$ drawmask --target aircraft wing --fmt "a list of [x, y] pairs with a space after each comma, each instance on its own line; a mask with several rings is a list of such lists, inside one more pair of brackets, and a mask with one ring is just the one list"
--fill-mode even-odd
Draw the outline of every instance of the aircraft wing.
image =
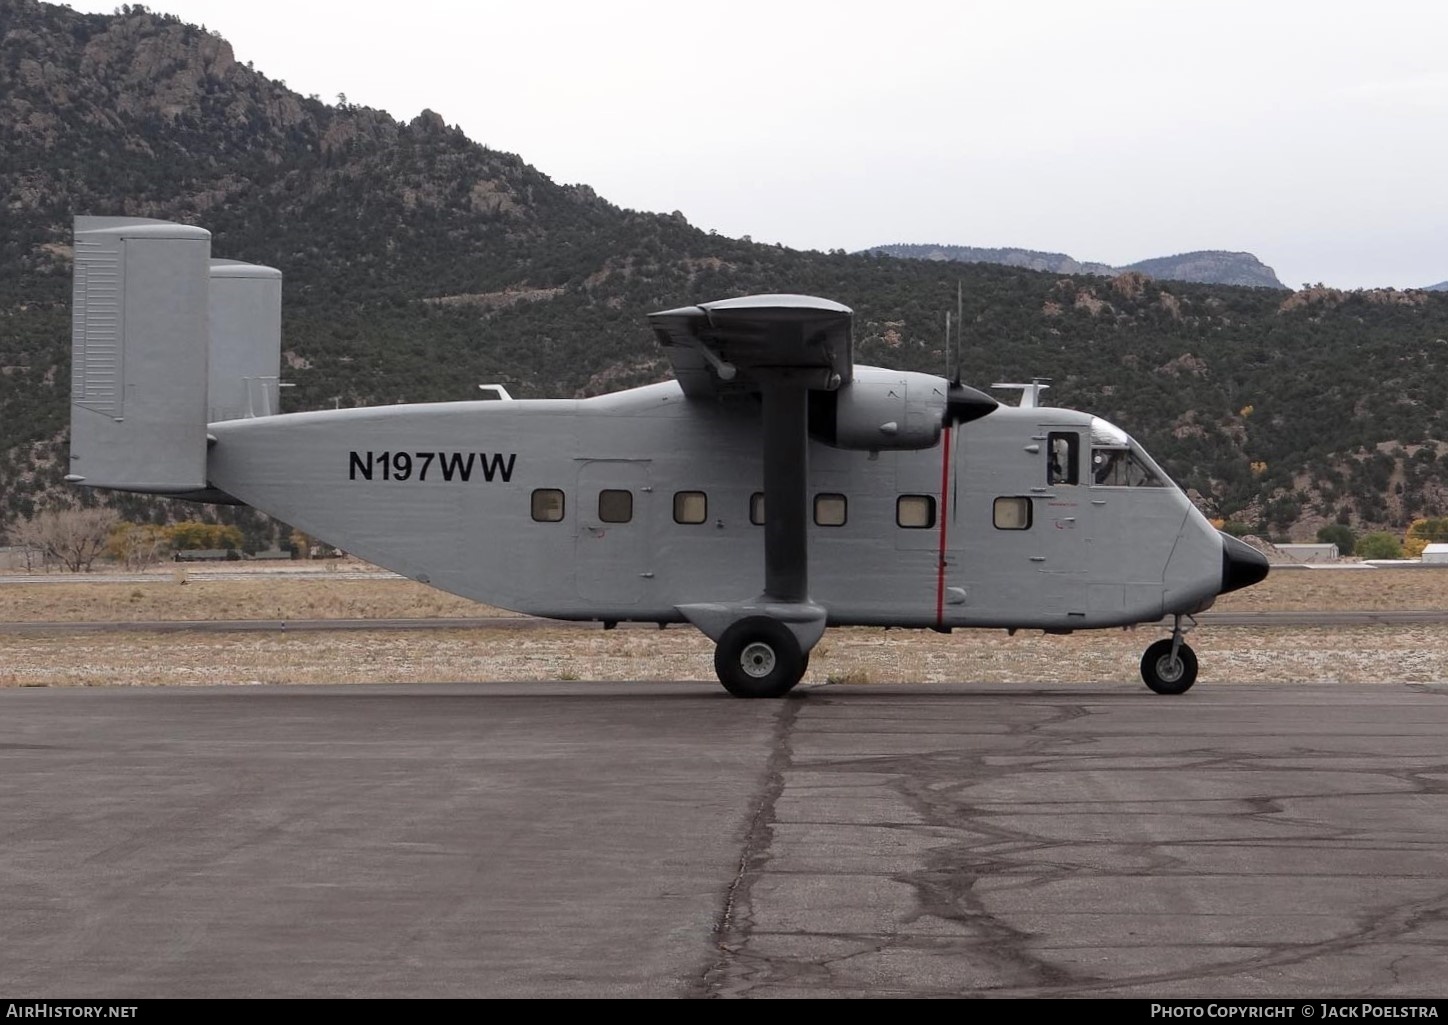
[[758, 392], [767, 384], [789, 382], [813, 390], [836, 390], [851, 380], [853, 368], [852, 310], [838, 303], [813, 296], [774, 294], [742, 297], [653, 313], [648, 319], [660, 344], [667, 350], [678, 382], [689, 397], [715, 397], [729, 393]]

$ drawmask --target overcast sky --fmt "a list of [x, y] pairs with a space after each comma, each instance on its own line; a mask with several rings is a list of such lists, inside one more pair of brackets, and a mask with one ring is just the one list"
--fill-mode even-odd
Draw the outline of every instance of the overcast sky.
[[[1115, 264], [1198, 249], [1248, 250], [1290, 284], [1420, 287], [1448, 277], [1448, 3], [1395, 0], [1288, 2], [874, 0], [870, 2], [559, 0], [544, 3], [426, 0], [154, 0], [148, 5], [217, 31], [233, 44], [237, 58], [300, 92], [381, 108], [406, 121], [429, 107], [488, 147], [517, 153], [559, 183], [586, 183], [621, 207], [683, 213], [698, 227], [799, 248], [853, 250], [888, 242], [931, 242], [1050, 250]], [[80, 10], [111, 12], [116, 3], [74, 2]]]

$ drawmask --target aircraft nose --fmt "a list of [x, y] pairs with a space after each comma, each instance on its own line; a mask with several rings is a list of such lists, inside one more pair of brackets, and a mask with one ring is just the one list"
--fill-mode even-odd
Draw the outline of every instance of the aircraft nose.
[[1220, 593], [1225, 593], [1250, 586], [1261, 581], [1268, 575], [1269, 565], [1265, 555], [1239, 539], [1220, 531], [1222, 542], [1222, 583]]

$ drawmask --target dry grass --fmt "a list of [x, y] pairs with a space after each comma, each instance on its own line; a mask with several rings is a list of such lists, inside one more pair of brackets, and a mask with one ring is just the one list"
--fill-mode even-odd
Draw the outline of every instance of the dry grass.
[[[653, 629], [587, 630], [565, 629], [453, 631], [315, 632], [0, 636], [0, 686], [58, 686], [420, 682], [522, 680], [713, 680], [712, 645], [695, 630], [679, 627], [660, 632]], [[1011, 639], [1000, 631], [962, 631], [952, 635], [853, 628], [832, 630], [813, 653], [806, 683], [875, 683], [960, 681], [1009, 683], [1110, 682], [1139, 686], [1137, 659], [1158, 631], [1098, 631], [1061, 637], [1022, 633]], [[1364, 627], [1325, 629], [1216, 628], [1193, 636], [1205, 683], [1434, 682], [1448, 681], [1448, 641], [1435, 626]]]
[[336, 579], [322, 575], [294, 576], [285, 574], [257, 579], [209, 579], [190, 572], [183, 583], [169, 575], [138, 582], [115, 582], [99, 577], [83, 582], [0, 584], [0, 622], [102, 622], [378, 618], [447, 618], [503, 615], [507, 613], [408, 580], [389, 578], [370, 580]]
[[[580, 629], [245, 633], [0, 635], [0, 686], [53, 686], [416, 682], [518, 680], [713, 680], [711, 643], [694, 629]], [[492, 615], [495, 610], [398, 579], [358, 580], [285, 574], [254, 580], [219, 580], [193, 572], [184, 586], [168, 574], [138, 584], [104, 580], [0, 586], [0, 622], [445, 617]], [[806, 683], [975, 681], [1008, 683], [1111, 682], [1138, 687], [1137, 660], [1159, 630], [1085, 632], [1063, 637], [1024, 633], [1009, 638], [1001, 631], [962, 631], [953, 635], [857, 628], [831, 630], [813, 653]], [[1202, 683], [1448, 681], [1448, 640], [1440, 626], [1414, 625], [1316, 629], [1205, 627], [1191, 638], [1202, 662]], [[1448, 576], [1427, 570], [1299, 571], [1276, 573], [1261, 586], [1223, 597], [1218, 610], [1442, 609], [1448, 606]]]
[[[322, 573], [279, 573], [255, 579], [214, 579], [193, 568], [180, 575], [170, 572], [151, 574], [142, 582], [117, 582], [100, 575], [86, 578], [49, 578], [40, 583], [0, 584], [0, 622], [108, 622], [228, 620], [236, 619], [449, 618], [503, 615], [508, 613], [398, 578], [350, 579]], [[1439, 610], [1448, 608], [1448, 571], [1402, 569], [1372, 570], [1290, 570], [1274, 573], [1260, 585], [1221, 597], [1213, 611]]]

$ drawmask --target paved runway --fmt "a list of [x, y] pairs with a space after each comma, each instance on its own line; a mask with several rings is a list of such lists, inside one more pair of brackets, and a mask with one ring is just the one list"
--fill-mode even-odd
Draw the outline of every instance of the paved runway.
[[1293, 996], [1444, 995], [1448, 944], [1448, 686], [1201, 685], [1182, 698], [1156, 698], [1140, 686], [819, 687], [783, 702], [736, 702], [714, 684], [563, 684], [400, 687], [0, 690], [0, 990], [21, 996], [1018, 995]]

